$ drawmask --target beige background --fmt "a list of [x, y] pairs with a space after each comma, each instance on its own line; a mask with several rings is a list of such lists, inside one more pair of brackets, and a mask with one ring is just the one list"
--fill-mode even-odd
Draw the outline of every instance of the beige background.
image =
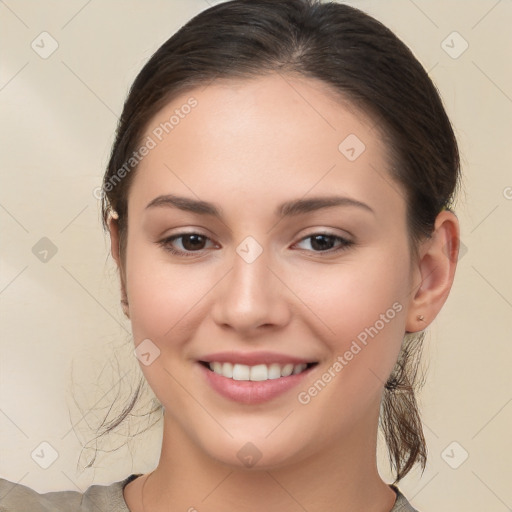
[[[159, 426], [115, 454], [101, 455], [94, 470], [76, 470], [82, 440], [92, 435], [87, 429], [120, 389], [128, 393], [139, 369], [132, 358], [128, 328], [119, 306], [118, 285], [99, 220], [99, 204], [94, 195], [106, 163], [116, 123], [128, 87], [147, 58], [191, 16], [208, 7], [206, 0], [170, 1], [51, 1], [8, 0], [0, 2], [1, 66], [0, 72], [1, 134], [1, 159], [0, 218], [2, 237], [2, 259], [0, 279], [1, 333], [0, 422], [1, 476], [43, 490], [84, 489], [92, 483], [108, 483], [152, 468], [157, 460], [160, 435]], [[451, 297], [429, 330], [426, 354], [429, 361], [428, 381], [420, 397], [430, 458], [423, 477], [416, 470], [401, 483], [401, 489], [421, 512], [456, 510], [498, 512], [512, 509], [512, 440], [511, 332], [512, 306], [512, 242], [510, 222], [512, 217], [511, 131], [512, 117], [511, 49], [512, 4], [508, 1], [363, 0], [350, 2], [384, 22], [410, 46], [437, 83], [458, 135], [463, 161], [465, 196], [461, 196], [457, 208], [464, 247]], [[58, 42], [58, 49], [44, 60], [30, 46], [44, 30]], [[441, 43], [455, 30], [470, 46], [458, 59], [447, 54]], [[58, 252], [43, 263], [32, 250], [42, 237], [50, 238]], [[76, 410], [70, 390], [72, 362], [74, 367], [75, 394], [84, 414]], [[449, 36], [452, 54], [465, 44], [458, 36]], [[59, 456], [47, 470], [39, 465], [51, 461], [52, 448]], [[387, 475], [385, 457], [381, 457], [382, 472]]]

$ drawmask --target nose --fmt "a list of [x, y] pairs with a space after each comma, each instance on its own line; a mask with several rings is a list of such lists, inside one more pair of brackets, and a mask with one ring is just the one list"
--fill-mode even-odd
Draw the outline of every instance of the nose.
[[277, 278], [278, 270], [270, 268], [268, 259], [263, 254], [250, 264], [236, 254], [234, 256], [233, 267], [215, 289], [215, 299], [212, 308], [212, 316], [217, 325], [224, 329], [230, 329], [245, 337], [253, 337], [272, 328], [277, 329], [282, 328], [287, 325], [290, 320], [291, 314], [286, 289], [281, 280]]

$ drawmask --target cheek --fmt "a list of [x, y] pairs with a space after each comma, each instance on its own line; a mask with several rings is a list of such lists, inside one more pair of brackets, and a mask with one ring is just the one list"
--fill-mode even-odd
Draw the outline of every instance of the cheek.
[[205, 317], [209, 293], [222, 276], [219, 269], [206, 262], [176, 265], [170, 263], [168, 254], [162, 249], [156, 249], [151, 243], [134, 239], [128, 241], [126, 264], [126, 282], [130, 316], [135, 343], [147, 338], [163, 343], [171, 339], [185, 342], [192, 333], [192, 327]]
[[303, 272], [301, 279], [297, 281], [296, 293], [311, 310], [313, 314], [318, 320], [313, 324], [317, 326], [314, 335], [328, 346], [333, 362], [339, 357], [336, 375], [343, 375], [342, 379], [336, 379], [339, 383], [343, 382], [343, 392], [347, 392], [347, 385], [353, 392], [367, 389], [369, 393], [378, 392], [392, 370], [398, 356], [405, 331], [406, 315], [406, 303], [409, 293], [408, 276], [403, 266], [398, 264], [401, 258], [386, 257], [382, 254], [367, 261], [347, 260], [339, 265], [325, 266], [323, 270], [315, 273]]
[[130, 317], [134, 342], [136, 346], [148, 338], [158, 349], [158, 356], [147, 365], [140, 364], [141, 369], [149, 385], [167, 411], [178, 411], [186, 416], [188, 409], [193, 410], [194, 405], [180, 383], [185, 383], [190, 379], [189, 366], [183, 364], [187, 343], [193, 336], [195, 327], [205, 313], [205, 297], [212, 286], [211, 272], [194, 265], [170, 265], [164, 252], [156, 251], [151, 245], [133, 240], [129, 242], [126, 261], [126, 278]]
[[[408, 277], [404, 268], [396, 263], [401, 258], [369, 258], [365, 261], [354, 258], [343, 261], [339, 264], [319, 266], [315, 271], [304, 268], [299, 279], [294, 278], [294, 291], [303, 302], [319, 319], [323, 320], [325, 327], [333, 334], [348, 334], [355, 336], [366, 327], [373, 325], [381, 315], [390, 310], [388, 316], [402, 320], [402, 315], [396, 315], [398, 309], [405, 309], [404, 303], [409, 291]], [[394, 302], [399, 302], [403, 308], [393, 307]], [[289, 275], [288, 280], [292, 280], [293, 276]], [[394, 324], [400, 323], [394, 320]]]

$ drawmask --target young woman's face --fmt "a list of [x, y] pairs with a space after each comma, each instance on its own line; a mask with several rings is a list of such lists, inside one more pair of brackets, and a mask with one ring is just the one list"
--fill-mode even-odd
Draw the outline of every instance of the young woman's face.
[[140, 163], [130, 189], [125, 274], [130, 317], [145, 376], [165, 409], [166, 423], [177, 439], [186, 439], [202, 453], [229, 464], [266, 467], [293, 462], [336, 447], [356, 453], [374, 436], [383, 386], [394, 365], [406, 328], [406, 317], [415, 286], [408, 247], [405, 200], [402, 189], [390, 176], [386, 147], [371, 119], [335, 100], [321, 82], [275, 75], [237, 82], [217, 82], [182, 95], [157, 114], [148, 127], [143, 141], [149, 150]]

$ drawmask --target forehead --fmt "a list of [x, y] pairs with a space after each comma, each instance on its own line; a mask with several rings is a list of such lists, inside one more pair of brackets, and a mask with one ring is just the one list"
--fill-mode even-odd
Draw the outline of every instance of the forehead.
[[132, 188], [134, 196], [149, 200], [157, 193], [184, 193], [213, 201], [225, 199], [240, 206], [250, 198], [289, 199], [309, 193], [319, 194], [327, 192], [351, 194], [364, 201], [401, 200], [402, 196], [388, 174], [388, 151], [371, 116], [355, 107], [319, 80], [275, 73], [257, 78], [240, 80], [218, 80], [180, 95], [158, 112], [148, 124], [143, 139], [151, 144], [151, 149], [139, 164]]

